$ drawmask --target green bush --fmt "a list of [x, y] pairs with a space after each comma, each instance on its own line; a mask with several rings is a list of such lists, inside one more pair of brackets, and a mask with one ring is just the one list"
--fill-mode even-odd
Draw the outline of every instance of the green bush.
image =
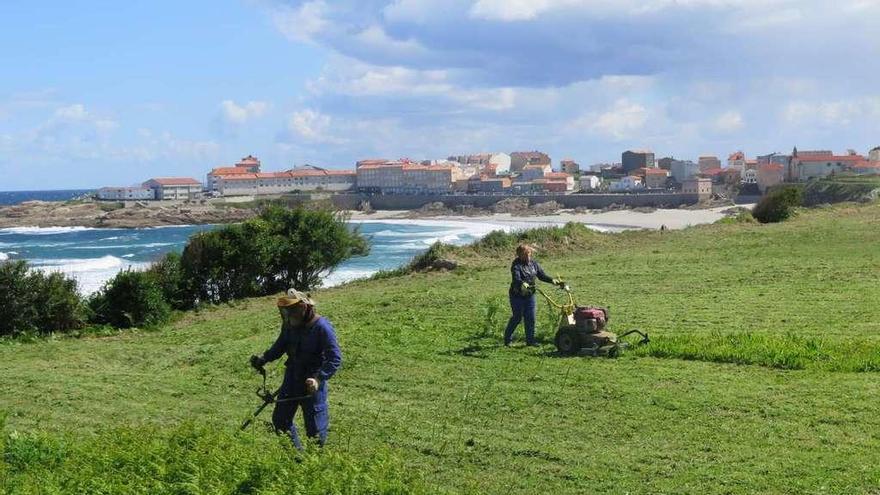
[[784, 221], [792, 215], [794, 208], [802, 205], [803, 201], [801, 188], [791, 186], [786, 186], [771, 192], [764, 196], [754, 208], [752, 214], [760, 223], [772, 223]]
[[267, 208], [260, 216], [268, 224], [272, 242], [271, 270], [276, 282], [276, 288], [294, 287], [305, 291], [320, 285], [322, 278], [342, 262], [352, 257], [366, 255], [369, 251], [369, 245], [366, 238], [355, 228], [350, 228], [347, 222], [347, 217], [325, 208], [318, 209], [299, 207], [291, 209], [275, 206]]
[[46, 273], [36, 270], [30, 270], [26, 262], [21, 260], [0, 262], [0, 336], [17, 335], [24, 333], [40, 333], [63, 332], [83, 327], [86, 321], [86, 309], [80, 296], [77, 291], [76, 281], [60, 273]]
[[102, 324], [109, 324], [117, 328], [144, 327], [152, 327], [167, 322], [170, 316], [170, 308], [163, 296], [162, 290], [150, 275], [144, 272], [132, 270], [123, 270], [110, 280], [97, 292], [90, 297], [89, 305], [93, 313], [92, 322]]
[[5, 479], [0, 478], [0, 491], [27, 494], [206, 494], [223, 493], [254, 494], [259, 493], [338, 494], [394, 494], [425, 493], [418, 480], [414, 479], [397, 460], [382, 452], [371, 453], [362, 460], [356, 460], [328, 449], [316, 449], [301, 453], [293, 449], [288, 438], [272, 435], [241, 435], [225, 431], [225, 425], [197, 426], [187, 424], [170, 429], [149, 426], [109, 430], [92, 437], [50, 439], [43, 435], [15, 433], [7, 434], [3, 456], [9, 460]]
[[188, 309], [183, 273], [181, 265], [181, 254], [174, 252], [169, 252], [159, 260], [151, 265], [146, 272], [149, 276], [160, 289], [166, 302], [174, 309]]

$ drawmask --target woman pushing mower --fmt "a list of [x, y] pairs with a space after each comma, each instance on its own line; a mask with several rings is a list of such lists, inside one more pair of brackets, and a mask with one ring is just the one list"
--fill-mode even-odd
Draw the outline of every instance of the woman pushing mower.
[[504, 345], [509, 346], [512, 341], [513, 334], [517, 326], [524, 320], [527, 346], [538, 346], [535, 337], [536, 302], [536, 285], [538, 280], [556, 285], [563, 286], [564, 282], [550, 277], [546, 274], [537, 262], [532, 259], [533, 248], [521, 243], [516, 250], [516, 257], [513, 261], [511, 267], [512, 279], [509, 290], [509, 297], [512, 313], [504, 334]]

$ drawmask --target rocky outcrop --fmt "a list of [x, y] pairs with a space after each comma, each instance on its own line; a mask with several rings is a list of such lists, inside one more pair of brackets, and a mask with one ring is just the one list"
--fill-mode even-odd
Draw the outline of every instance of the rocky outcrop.
[[31, 201], [12, 206], [0, 207], [0, 228], [11, 227], [60, 227], [75, 226], [117, 228], [133, 228], [178, 225], [233, 223], [242, 221], [256, 216], [257, 210], [249, 208], [219, 207], [209, 203], [193, 202], [166, 203], [152, 202], [133, 202], [126, 205], [120, 203], [88, 201], [56, 202]]

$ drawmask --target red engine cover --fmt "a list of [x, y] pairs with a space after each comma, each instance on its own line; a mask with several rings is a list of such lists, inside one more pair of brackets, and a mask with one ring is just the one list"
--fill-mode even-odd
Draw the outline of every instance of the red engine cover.
[[607, 319], [605, 310], [601, 308], [587, 307], [577, 307], [574, 312], [575, 321], [577, 322], [582, 320], [591, 319], [601, 320], [604, 323]]

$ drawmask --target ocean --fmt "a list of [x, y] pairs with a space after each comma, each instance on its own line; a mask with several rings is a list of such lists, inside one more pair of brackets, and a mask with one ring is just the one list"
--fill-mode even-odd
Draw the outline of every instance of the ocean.
[[36, 200], [47, 201], [66, 201], [76, 198], [93, 191], [86, 189], [77, 189], [75, 190], [60, 190], [38, 191], [0, 191], [0, 206], [13, 205], [26, 201]]
[[[77, 280], [80, 293], [89, 294], [97, 290], [109, 279], [122, 269], [143, 269], [169, 251], [181, 252], [189, 237], [195, 233], [217, 227], [209, 225], [195, 226], [177, 226], [131, 229], [101, 229], [81, 227], [63, 227], [45, 228], [29, 227], [0, 229], [0, 261], [8, 259], [25, 259], [36, 269], [47, 271], [58, 271], [69, 275]], [[342, 264], [325, 278], [325, 286], [337, 285], [353, 279], [366, 277], [380, 270], [398, 268], [437, 241], [459, 245], [474, 242], [489, 232], [498, 229], [510, 230], [513, 226], [481, 222], [441, 221], [436, 220], [389, 220], [357, 222], [361, 230], [370, 240], [371, 248], [369, 256], [350, 259]]]

